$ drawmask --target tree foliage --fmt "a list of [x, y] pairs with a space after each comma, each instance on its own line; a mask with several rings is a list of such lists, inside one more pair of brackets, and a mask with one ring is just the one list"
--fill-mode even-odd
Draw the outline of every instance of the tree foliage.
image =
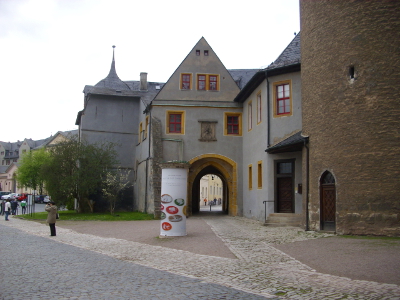
[[106, 172], [104, 181], [103, 182], [102, 194], [107, 201], [110, 213], [114, 215], [116, 205], [120, 199], [121, 193], [124, 189], [129, 187], [131, 184], [128, 179], [130, 172], [123, 170], [119, 168], [112, 170]]
[[41, 149], [30, 151], [22, 156], [19, 167], [17, 171], [17, 182], [21, 187], [30, 188], [34, 190], [38, 190], [41, 195], [43, 192], [44, 180], [42, 170], [43, 166], [49, 162], [50, 158], [50, 153], [46, 152], [44, 148]]
[[63, 205], [71, 199], [77, 199], [79, 207], [79, 211], [84, 212], [88, 211], [93, 212], [94, 206], [94, 201], [89, 197], [93, 194], [100, 192], [107, 170], [111, 169], [116, 166], [118, 162], [114, 144], [106, 142], [98, 144], [90, 144], [84, 141], [80, 142], [74, 138], [59, 143], [49, 148], [50, 158], [47, 164], [43, 167], [45, 183], [46, 188], [51, 196], [59, 205]]

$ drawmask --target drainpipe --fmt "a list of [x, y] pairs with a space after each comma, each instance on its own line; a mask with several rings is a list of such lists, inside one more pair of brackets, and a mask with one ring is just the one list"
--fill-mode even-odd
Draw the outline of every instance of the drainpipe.
[[307, 144], [308, 140], [308, 136], [307, 139], [304, 140], [304, 145], [306, 149], [306, 231], [309, 231], [309, 148]]
[[151, 156], [151, 149], [150, 151], [151, 145], [151, 109], [149, 112], [149, 121], [148, 125], [149, 127], [147, 131], [148, 133], [148, 156], [146, 160], [146, 172], [145, 191], [145, 199], [144, 208], [144, 212], [147, 213], [148, 189], [148, 176], [149, 178], [148, 169], [148, 163]]
[[268, 77], [268, 73], [266, 70], [265, 73], [267, 84], [267, 128], [267, 149], [270, 145], [270, 90]]

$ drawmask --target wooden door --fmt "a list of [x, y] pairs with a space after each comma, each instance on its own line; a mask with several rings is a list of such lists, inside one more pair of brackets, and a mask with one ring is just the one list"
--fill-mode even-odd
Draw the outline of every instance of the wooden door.
[[335, 231], [336, 227], [336, 197], [335, 182], [334, 178], [330, 172], [328, 172], [322, 177], [321, 184], [320, 204], [321, 218], [321, 230]]
[[277, 201], [278, 213], [293, 213], [293, 184], [292, 177], [280, 177], [282, 178], [277, 178]]

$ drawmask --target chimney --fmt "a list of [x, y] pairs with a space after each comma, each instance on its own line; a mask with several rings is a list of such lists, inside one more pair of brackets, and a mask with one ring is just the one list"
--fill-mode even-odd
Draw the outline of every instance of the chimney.
[[141, 72], [140, 75], [140, 91], [147, 91], [147, 73], [143, 72]]

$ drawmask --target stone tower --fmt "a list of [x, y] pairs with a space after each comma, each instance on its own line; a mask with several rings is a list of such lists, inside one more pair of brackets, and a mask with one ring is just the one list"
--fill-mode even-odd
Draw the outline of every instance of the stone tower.
[[309, 228], [316, 230], [334, 230], [342, 234], [400, 235], [400, 61], [400, 1], [371, 0], [359, 1], [300, 0], [301, 24], [301, 68], [303, 116], [303, 134], [309, 137], [308, 149], [305, 153], [303, 178], [307, 178], [308, 196], [305, 202], [308, 209]]

